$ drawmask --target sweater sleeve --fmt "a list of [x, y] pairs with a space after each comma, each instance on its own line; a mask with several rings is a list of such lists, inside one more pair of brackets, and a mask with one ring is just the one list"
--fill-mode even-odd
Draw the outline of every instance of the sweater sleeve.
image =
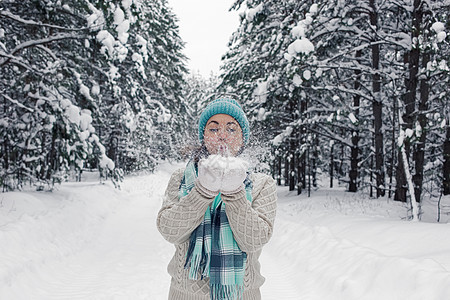
[[180, 169], [173, 173], [167, 187], [164, 197], [162, 206], [157, 216], [157, 228], [165, 239], [171, 243], [176, 244], [180, 244], [188, 240], [190, 235], [201, 222], [203, 219], [206, 209], [211, 203], [214, 197], [201, 192], [196, 186], [192, 189], [188, 195], [179, 199], [178, 193], [184, 170]]
[[251, 203], [247, 200], [244, 189], [232, 195], [221, 195], [226, 206], [225, 210], [235, 239], [243, 252], [255, 252], [261, 249], [270, 239], [272, 235], [276, 212], [277, 198], [275, 181], [271, 177], [264, 175], [260, 175], [253, 183], [257, 193], [253, 195], [253, 200]]

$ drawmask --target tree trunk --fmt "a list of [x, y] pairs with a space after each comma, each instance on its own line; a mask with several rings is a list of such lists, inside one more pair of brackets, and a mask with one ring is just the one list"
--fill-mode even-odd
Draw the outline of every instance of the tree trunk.
[[[428, 108], [429, 90], [429, 80], [426, 76], [422, 76], [420, 83], [420, 101], [418, 106], [419, 110], [418, 118], [418, 122], [421, 128], [420, 135], [418, 141], [415, 146], [414, 156], [415, 166], [415, 173], [413, 179], [415, 190], [415, 197], [416, 201], [421, 202], [421, 198], [423, 183], [423, 178], [425, 158], [425, 146], [427, 129], [427, 121], [426, 112]], [[425, 52], [422, 56], [422, 68], [426, 69], [428, 63], [430, 59], [430, 54]]]
[[[380, 48], [378, 43], [371, 46], [372, 50], [372, 68], [374, 73], [372, 77], [372, 89], [374, 97], [373, 102], [374, 130], [375, 147], [376, 189], [376, 196], [379, 197], [384, 196], [385, 192], [385, 182], [384, 159], [384, 151], [382, 125], [382, 113], [381, 84], [381, 78], [379, 72]], [[375, 0], [370, 0], [370, 5], [371, 9], [370, 14], [370, 21], [372, 26], [376, 28], [378, 24], [378, 15]], [[372, 41], [376, 43], [376, 39]]]
[[301, 178], [302, 162], [300, 154], [300, 149], [299, 149], [296, 154], [296, 158], [297, 162], [296, 166], [297, 166], [296, 170], [297, 174], [297, 195], [300, 195], [302, 192], [302, 190], [304, 187], [301, 182]]
[[408, 184], [408, 189], [410, 193], [411, 202], [410, 202], [412, 210], [413, 218], [413, 220], [418, 221], [419, 211], [416, 199], [415, 198], [415, 192], [411, 174], [409, 170], [409, 164], [407, 159], [406, 152], [404, 147], [401, 147], [400, 152], [402, 156], [403, 163], [406, 180]]
[[[402, 118], [403, 120], [405, 130], [413, 128], [414, 120], [414, 115], [416, 99], [416, 95], [418, 82], [419, 60], [420, 52], [418, 45], [412, 45], [412, 47], [408, 54], [405, 55], [406, 62], [404, 63], [408, 65], [409, 71], [409, 76], [405, 81], [406, 90], [403, 98], [402, 96], [405, 107], [405, 112]], [[406, 202], [406, 187], [407, 183], [402, 160], [402, 155], [399, 151], [399, 157], [396, 177], [397, 181], [396, 186], [396, 190], [394, 200]], [[422, 21], [422, 15], [419, 9], [421, 2], [420, 0], [414, 0], [412, 19], [412, 41], [416, 41], [418, 39], [420, 32], [420, 25]], [[406, 159], [409, 159], [410, 153], [410, 142], [408, 138], [405, 138], [404, 143]]]
[[[290, 165], [289, 170], [290, 168], [289, 187], [289, 191], [291, 191], [295, 190], [298, 176], [298, 174], [296, 174], [297, 170], [298, 158], [297, 160], [298, 154], [298, 134], [294, 132], [293, 132], [291, 137], [290, 140], [290, 148], [289, 152], [290, 162], [289, 160]], [[294, 131], [296, 131], [295, 128]]]
[[289, 191], [291, 191], [295, 190], [296, 182], [296, 176], [292, 173], [296, 172], [295, 163], [296, 160], [295, 157], [294, 153], [290, 153], [290, 168], [289, 181]]
[[281, 182], [282, 168], [282, 157], [279, 153], [278, 155], [277, 158], [277, 185], [281, 186]]
[[393, 113], [392, 120], [392, 136], [391, 145], [392, 143], [391, 150], [391, 156], [389, 170], [388, 169], [389, 177], [389, 193], [388, 198], [391, 198], [392, 194], [392, 187], [394, 170], [395, 160], [395, 155], [396, 155], [395, 151], [396, 147], [395, 148], [396, 142], [396, 137], [395, 133], [397, 113], [398, 113], [397, 103], [397, 99], [395, 97], [394, 99], [393, 104], [393, 108], [392, 115]]
[[[401, 151], [398, 151], [398, 157], [397, 161], [398, 161], [396, 169], [396, 187], [394, 195], [394, 200], [404, 202], [408, 201], [407, 200], [407, 193], [406, 195], [407, 189], [407, 185], [406, 178], [404, 170], [403, 161], [403, 157]], [[408, 156], [407, 143], [409, 144], [405, 139], [404, 144], [406, 156]]]
[[443, 145], [443, 157], [444, 161], [443, 166], [443, 194], [446, 195], [450, 195], [450, 121], [447, 117], [447, 121], [446, 138]]
[[319, 144], [319, 140], [316, 134], [314, 136], [313, 152], [312, 169], [313, 183], [313, 187], [316, 188], [317, 186], [317, 163], [319, 159], [319, 153], [318, 148]]
[[310, 152], [310, 148], [308, 145], [307, 151], [307, 155], [308, 169], [308, 197], [310, 197], [311, 193], [311, 167]]
[[[374, 157], [375, 156], [371, 155], [370, 164], [370, 195], [369, 193], [370, 198], [373, 198], [373, 186], [374, 188], [373, 179], [374, 161]], [[373, 139], [372, 138], [372, 148], [374, 143]]]
[[[305, 153], [300, 152], [300, 148], [299, 146], [298, 162], [299, 160], [298, 180], [298, 185], [302, 187], [303, 189], [306, 188], [306, 158]], [[299, 103], [300, 118], [307, 119], [308, 117], [306, 114], [307, 108], [308, 106], [307, 97], [300, 97], [301, 101]], [[307, 138], [307, 130], [306, 125], [301, 125], [299, 129], [299, 144], [298, 146], [302, 145], [300, 144], [308, 143]], [[297, 193], [300, 194], [301, 190]]]
[[[344, 171], [345, 152], [345, 147], [342, 142], [341, 144], [340, 142], [340, 158], [341, 158], [339, 163], [338, 172], [338, 180], [339, 184], [341, 182], [341, 178], [345, 176]], [[344, 133], [342, 129], [342, 131], [342, 136]]]
[[[353, 124], [354, 128], [352, 132], [352, 142], [350, 163], [349, 180], [349, 187], [348, 192], [357, 192], [358, 189], [357, 184], [358, 173], [359, 153], [359, 131], [357, 127], [357, 124]], [[359, 116], [360, 96], [356, 94], [353, 97], [353, 106], [355, 110], [355, 116], [359, 121]], [[356, 78], [354, 84], [354, 89], [359, 90], [361, 85], [360, 78], [361, 70], [356, 70], [355, 72]], [[358, 50], [356, 53], [356, 59], [359, 60], [362, 55], [362, 51]]]
[[330, 188], [333, 188], [333, 184], [334, 170], [334, 143], [332, 142], [330, 149], [330, 161], [329, 168], [330, 184]]
[[285, 154], [284, 164], [285, 168], [284, 169], [284, 179], [285, 177], [284, 184], [286, 186], [290, 185], [289, 184], [290, 171], [289, 164], [289, 154], [287, 150]]
[[56, 142], [58, 129], [56, 124], [52, 129], [52, 133], [51, 146], [50, 152], [48, 156], [49, 163], [49, 167], [48, 167], [46, 176], [47, 180], [50, 180], [53, 173], [56, 169], [56, 165], [57, 161], [56, 156]]

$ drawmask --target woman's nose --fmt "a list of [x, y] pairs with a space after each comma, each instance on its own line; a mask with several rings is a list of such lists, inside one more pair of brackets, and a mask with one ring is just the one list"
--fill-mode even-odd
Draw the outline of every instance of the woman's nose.
[[227, 130], [225, 129], [220, 129], [218, 132], [218, 137], [221, 139], [226, 139], [228, 135]]

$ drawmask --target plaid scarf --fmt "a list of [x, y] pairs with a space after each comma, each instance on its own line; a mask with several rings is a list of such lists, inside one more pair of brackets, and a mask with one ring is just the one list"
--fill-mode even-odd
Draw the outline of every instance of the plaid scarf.
[[[198, 275], [210, 278], [210, 294], [211, 300], [231, 300], [242, 299], [244, 285], [245, 265], [247, 254], [241, 250], [234, 238], [225, 210], [225, 203], [223, 203], [220, 194], [215, 197], [213, 202], [206, 211], [202, 222], [191, 234], [189, 246], [186, 256], [185, 268], [189, 268], [189, 279], [198, 280]], [[188, 194], [193, 187], [197, 176], [197, 167], [191, 160], [186, 167], [179, 191], [180, 198]], [[252, 183], [248, 175], [244, 182], [247, 198], [251, 203], [252, 199], [251, 193], [252, 187]]]

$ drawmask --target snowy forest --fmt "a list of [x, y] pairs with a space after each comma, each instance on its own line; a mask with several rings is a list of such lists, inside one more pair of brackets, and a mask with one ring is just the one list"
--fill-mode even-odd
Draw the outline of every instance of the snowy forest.
[[240, 12], [240, 25], [230, 38], [227, 52], [223, 55], [220, 75], [206, 78], [188, 72], [176, 17], [166, 0], [58, 0], [13, 1], [3, 0], [0, 4], [0, 181], [3, 191], [19, 190], [27, 184], [41, 190], [50, 189], [73, 174], [96, 169], [119, 185], [124, 175], [142, 171], [153, 171], [161, 160], [185, 160], [190, 146], [196, 143], [196, 124], [199, 112], [211, 99], [221, 96], [234, 97], [243, 105], [252, 127], [251, 146], [247, 150], [257, 157], [259, 170], [271, 173], [279, 185], [285, 185], [299, 194], [317, 190], [321, 180], [332, 186], [335, 178], [350, 192], [360, 192], [374, 198], [387, 197], [403, 202], [420, 203], [425, 197], [437, 201], [444, 195], [450, 195], [450, 36], [450, 1], [397, 0], [393, 1], [368, 0], [364, 1], [237, 0], [231, 9]]

